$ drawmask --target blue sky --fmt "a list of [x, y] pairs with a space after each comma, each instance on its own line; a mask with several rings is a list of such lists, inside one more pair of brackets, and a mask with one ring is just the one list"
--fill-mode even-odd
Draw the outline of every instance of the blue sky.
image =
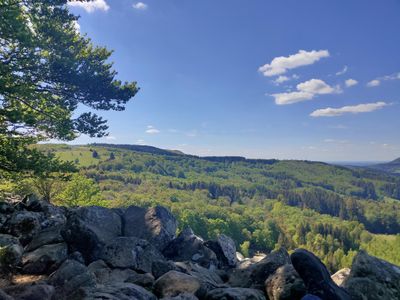
[[400, 0], [342, 0], [332, 1], [310, 0], [249, 1], [223, 0], [145, 0], [141, 2], [129, 0], [97, 0], [92, 3], [70, 5], [71, 11], [81, 16], [79, 23], [81, 33], [87, 34], [95, 44], [104, 45], [115, 51], [112, 57], [119, 79], [138, 82], [141, 89], [128, 105], [124, 112], [100, 112], [109, 121], [110, 137], [100, 139], [79, 138], [73, 143], [102, 142], [152, 145], [163, 148], [178, 149], [188, 153], [200, 155], [239, 155], [254, 158], [304, 159], [328, 161], [367, 161], [390, 160], [400, 156]]

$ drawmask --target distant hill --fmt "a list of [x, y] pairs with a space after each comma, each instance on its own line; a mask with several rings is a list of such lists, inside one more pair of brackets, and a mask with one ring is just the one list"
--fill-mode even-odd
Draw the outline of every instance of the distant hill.
[[400, 158], [398, 158], [390, 162], [386, 163], [379, 164], [368, 166], [368, 168], [370, 168], [387, 172], [400, 175]]
[[161, 205], [169, 208], [178, 217], [180, 230], [188, 226], [205, 239], [214, 238], [222, 233], [232, 237], [244, 252], [268, 252], [283, 245], [286, 249], [305, 248], [317, 253], [333, 272], [349, 265], [357, 249], [363, 248], [384, 259], [400, 264], [398, 253], [400, 238], [400, 177], [377, 169], [356, 167], [347, 167], [318, 162], [296, 160], [252, 159], [237, 156], [213, 157], [200, 157], [149, 146], [100, 144], [82, 145], [43, 144], [36, 147], [47, 153], [53, 154], [62, 160], [74, 162], [80, 170], [81, 174], [92, 179], [100, 190], [100, 196], [110, 207], [125, 207], [131, 205], [150, 207]]

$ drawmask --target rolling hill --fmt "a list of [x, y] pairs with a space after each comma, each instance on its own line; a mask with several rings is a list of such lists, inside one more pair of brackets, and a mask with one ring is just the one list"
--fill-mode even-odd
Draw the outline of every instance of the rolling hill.
[[63, 160], [75, 162], [85, 176], [92, 179], [101, 190], [101, 197], [112, 207], [132, 205], [146, 206], [163, 205], [170, 208], [178, 218], [181, 229], [188, 225], [205, 238], [211, 238], [222, 232], [234, 238], [243, 251], [269, 251], [282, 245], [289, 249], [301, 246], [316, 252], [332, 270], [348, 265], [357, 249], [363, 248], [378, 256], [396, 263], [400, 260], [397, 253], [400, 241], [400, 177], [376, 170], [360, 168], [355, 169], [318, 162], [292, 160], [260, 159], [247, 159], [243, 157], [200, 157], [148, 146], [97, 144], [76, 146], [48, 144], [38, 146], [45, 152], [53, 153]]

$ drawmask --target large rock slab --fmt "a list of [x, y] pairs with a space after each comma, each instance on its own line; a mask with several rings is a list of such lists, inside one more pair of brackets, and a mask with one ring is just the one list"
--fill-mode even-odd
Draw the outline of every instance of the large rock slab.
[[69, 299], [73, 299], [76, 295], [77, 291], [82, 287], [94, 287], [96, 284], [96, 279], [93, 273], [90, 272], [86, 266], [74, 260], [66, 260], [60, 267], [60, 268], [49, 277], [48, 282], [56, 288], [57, 295], [61, 295]]
[[23, 268], [24, 273], [29, 274], [46, 274], [51, 272], [55, 270], [67, 257], [67, 251], [68, 251], [66, 243], [58, 243], [60, 244], [45, 245], [31, 252], [25, 253], [22, 258]]
[[170, 271], [157, 279], [154, 285], [154, 291], [159, 298], [168, 297], [173, 297], [183, 293], [195, 294], [199, 292], [201, 288], [201, 282], [196, 278], [187, 274], [175, 271]]
[[205, 245], [213, 251], [217, 256], [219, 263], [219, 267], [234, 267], [237, 265], [238, 261], [236, 254], [236, 246], [234, 241], [229, 237], [222, 234], [217, 237], [216, 241], [211, 240], [206, 242]]
[[265, 296], [264, 295], [260, 290], [248, 288], [219, 288], [211, 291], [207, 293], [206, 300], [218, 300], [222, 299], [231, 300], [265, 300]]
[[78, 251], [82, 254], [86, 261], [87, 264], [98, 259], [101, 250], [105, 245], [121, 235], [122, 231], [120, 216], [112, 210], [101, 207], [93, 206], [91, 207], [82, 207], [71, 211], [67, 216], [67, 221], [65, 228], [62, 232], [63, 237], [69, 244], [71, 252]]
[[302, 280], [292, 265], [287, 264], [280, 267], [276, 270], [274, 274], [270, 275], [265, 282], [265, 291], [268, 296], [269, 300], [300, 300], [306, 293], [306, 288]]
[[88, 267], [89, 271], [91, 271], [96, 277], [97, 283], [103, 284], [107, 284], [115, 282], [126, 282], [133, 283], [139, 285], [143, 287], [150, 288], [153, 286], [154, 281], [154, 277], [149, 273], [142, 274], [138, 273], [131, 269], [111, 269], [103, 260], [99, 260], [91, 263]]
[[164, 259], [161, 253], [147, 241], [133, 237], [120, 237], [113, 240], [102, 249], [99, 257], [109, 265], [115, 268], [131, 268], [137, 271], [152, 273], [152, 263], [157, 260]]
[[43, 230], [38, 233], [33, 237], [31, 242], [25, 247], [25, 251], [32, 251], [42, 246], [50, 244], [55, 244], [64, 242], [64, 240], [61, 235], [61, 227], [50, 227]]
[[177, 226], [177, 222], [175, 218], [169, 210], [162, 206], [158, 206], [148, 209], [133, 206], [127, 208], [122, 218], [124, 226], [123, 231], [123, 236], [131, 236], [147, 240], [161, 252], [175, 237]]
[[353, 261], [350, 274], [344, 284], [344, 286], [354, 300], [377, 299], [382, 299], [389, 300], [400, 299], [400, 267], [393, 265], [388, 262], [369, 255], [364, 251], [360, 251], [356, 256]]
[[204, 245], [204, 241], [200, 237], [196, 236], [190, 228], [186, 228], [179, 234], [177, 238], [171, 241], [168, 246], [164, 249], [163, 254], [169, 259], [176, 261], [191, 261], [199, 264], [202, 266], [207, 268], [218, 265], [218, 261], [215, 253], [210, 249]]
[[112, 283], [114, 284], [101, 285], [91, 288], [81, 288], [78, 292], [76, 299], [83, 300], [106, 300], [104, 299], [111, 300], [158, 300], [155, 296], [144, 288], [134, 284], [130, 283]]

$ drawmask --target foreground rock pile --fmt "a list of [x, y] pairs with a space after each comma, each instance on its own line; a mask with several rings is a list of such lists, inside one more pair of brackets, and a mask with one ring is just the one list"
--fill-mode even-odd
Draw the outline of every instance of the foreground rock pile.
[[[306, 287], [294, 268], [285, 249], [279, 249], [264, 257], [255, 257], [251, 259], [238, 259], [234, 241], [223, 234], [213, 241], [204, 241], [189, 228], [185, 229], [176, 237], [177, 223], [173, 215], [165, 208], [160, 206], [148, 209], [132, 206], [125, 209], [108, 209], [100, 207], [65, 208], [33, 200], [13, 205], [2, 202], [0, 206], [0, 300], [22, 299], [37, 300], [58, 299], [133, 299], [144, 300], [163, 299], [167, 300], [224, 299], [253, 300], [272, 299], [299, 299], [306, 294]], [[355, 299], [400, 299], [400, 269], [384, 261], [360, 252], [355, 259], [351, 270], [344, 270], [334, 276], [334, 280], [344, 285]]]

